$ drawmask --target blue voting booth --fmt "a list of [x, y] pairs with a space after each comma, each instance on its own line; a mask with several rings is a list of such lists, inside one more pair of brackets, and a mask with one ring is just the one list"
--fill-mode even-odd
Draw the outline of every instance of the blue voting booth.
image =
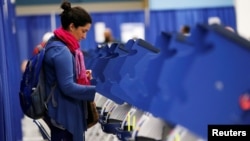
[[[240, 97], [243, 95], [248, 94], [250, 81], [249, 76], [250, 63], [249, 61], [250, 42], [234, 33], [227, 30], [222, 26], [218, 25], [214, 25], [210, 26], [206, 25], [198, 24], [193, 31], [190, 37], [186, 38], [186, 42], [192, 43], [193, 50], [185, 55], [185, 63], [178, 64], [179, 68], [174, 71], [179, 71], [178, 75], [173, 74], [174, 70], [169, 69], [167, 64], [165, 64], [159, 82], [161, 90], [160, 97], [156, 98], [152, 104], [152, 112], [157, 110], [156, 107], [164, 107], [165, 112], [161, 113], [157, 113], [164, 119], [171, 122], [183, 125], [192, 131], [203, 137], [207, 137], [207, 124], [249, 124], [250, 120], [250, 115], [249, 111], [243, 111], [240, 107]], [[169, 98], [166, 100], [161, 100], [165, 98]]]
[[132, 46], [131, 50], [137, 53], [134, 53], [136, 54], [126, 57], [126, 58], [122, 66], [120, 67], [119, 72], [121, 76], [121, 79], [116, 85], [112, 86], [111, 93], [112, 94], [121, 95], [125, 95], [126, 97], [126, 102], [132, 105], [139, 106], [139, 104], [142, 109], [144, 109], [147, 103], [147, 98], [149, 98], [148, 96], [142, 97], [140, 95], [144, 95], [146, 90], [144, 84], [141, 80], [141, 75], [145, 74], [144, 71], [148, 64], [147, 63], [150, 58], [156, 55], [161, 51], [152, 45], [145, 41], [138, 38]]
[[98, 57], [97, 62], [102, 62], [97, 69], [93, 68], [93, 72], [100, 71], [103, 73], [97, 82], [97, 91], [115, 101], [122, 102], [126, 102], [138, 108], [149, 112], [156, 116], [161, 118], [170, 123], [182, 125], [201, 137], [207, 138], [207, 126], [210, 124], [250, 124], [250, 112], [241, 108], [242, 97], [249, 96], [250, 74], [250, 42], [233, 32], [226, 30], [222, 25], [213, 25], [197, 24], [189, 37], [177, 34], [163, 32], [159, 34], [154, 45], [142, 40], [130, 40], [124, 44], [115, 44], [109, 48], [109, 52], [106, 57]]

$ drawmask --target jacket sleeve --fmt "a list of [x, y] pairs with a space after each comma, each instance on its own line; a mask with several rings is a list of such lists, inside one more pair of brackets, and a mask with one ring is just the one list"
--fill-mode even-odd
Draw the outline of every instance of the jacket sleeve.
[[58, 84], [63, 93], [64, 94], [71, 97], [76, 99], [87, 100], [93, 101], [94, 100], [96, 89], [95, 91], [95, 86], [91, 85], [83, 85], [77, 84], [74, 80], [74, 70], [73, 57], [71, 53], [68, 48], [64, 47], [57, 51], [56, 53], [53, 57], [53, 61], [56, 73], [57, 81]]

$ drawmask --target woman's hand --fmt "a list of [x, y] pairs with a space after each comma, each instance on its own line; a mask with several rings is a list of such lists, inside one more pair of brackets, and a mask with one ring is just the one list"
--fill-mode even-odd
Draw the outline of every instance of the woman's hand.
[[89, 80], [93, 79], [92, 74], [92, 70], [86, 70], [86, 75]]

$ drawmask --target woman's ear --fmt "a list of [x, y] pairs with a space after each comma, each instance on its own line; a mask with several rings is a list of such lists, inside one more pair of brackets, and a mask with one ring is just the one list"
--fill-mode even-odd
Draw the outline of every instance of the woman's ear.
[[69, 28], [70, 31], [73, 31], [75, 27], [73, 23], [70, 23]]

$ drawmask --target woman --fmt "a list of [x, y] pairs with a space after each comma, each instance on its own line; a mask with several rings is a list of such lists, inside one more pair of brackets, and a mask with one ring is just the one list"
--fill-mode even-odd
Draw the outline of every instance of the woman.
[[83, 8], [79, 7], [75, 7], [71, 8], [71, 4], [65, 0], [61, 5], [63, 11], [60, 16], [61, 16], [61, 24], [62, 26], [54, 31], [54, 36], [48, 42], [46, 46], [47, 50], [45, 56], [44, 64], [46, 83], [46, 93], [54, 92], [52, 98], [48, 103], [48, 117], [45, 117], [44, 119], [50, 128], [51, 132], [51, 141], [84, 141], [84, 133], [87, 129], [86, 120], [87, 113], [86, 108], [86, 101], [93, 101], [95, 94], [95, 86], [91, 86], [89, 82], [89, 77], [84, 64], [83, 55], [80, 49], [79, 41], [86, 38], [86, 35], [89, 30], [91, 26], [92, 21], [90, 16]]

